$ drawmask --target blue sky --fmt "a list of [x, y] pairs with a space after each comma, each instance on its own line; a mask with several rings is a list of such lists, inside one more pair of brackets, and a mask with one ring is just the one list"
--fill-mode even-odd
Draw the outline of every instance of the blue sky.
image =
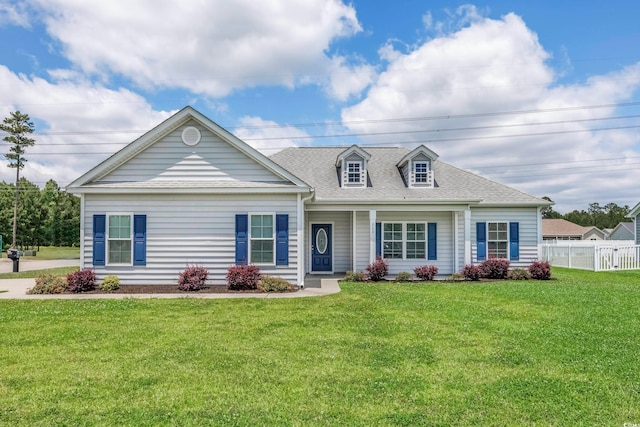
[[[640, 2], [612, 0], [607, 2], [531, 1], [490, 1], [471, 3], [432, 1], [304, 1], [292, 0], [179, 2], [151, 0], [95, 2], [68, 0], [0, 0], [0, 115], [18, 109], [31, 115], [37, 127], [36, 146], [29, 149], [24, 176], [40, 185], [52, 178], [63, 186], [185, 105], [191, 105], [268, 155], [290, 145], [401, 145], [412, 147], [421, 142], [439, 154], [442, 160], [538, 196], [551, 196], [560, 212], [586, 208], [590, 202], [630, 205], [640, 202], [637, 179], [640, 161], [640, 30]], [[13, 170], [0, 166], [0, 179], [12, 182]]]

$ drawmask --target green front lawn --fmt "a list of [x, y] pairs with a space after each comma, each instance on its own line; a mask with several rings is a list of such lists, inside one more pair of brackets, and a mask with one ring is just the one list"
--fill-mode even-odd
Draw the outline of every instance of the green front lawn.
[[58, 247], [50, 246], [52, 247], [40, 246], [36, 256], [25, 256], [26, 259], [46, 260], [69, 259], [79, 259], [80, 257], [79, 247]]
[[0, 425], [120, 425], [125, 426], [196, 425], [618, 425], [640, 422], [640, 272], [596, 273], [554, 269], [554, 281], [534, 282], [395, 284], [342, 284], [343, 292], [327, 297], [290, 299], [0, 300]]

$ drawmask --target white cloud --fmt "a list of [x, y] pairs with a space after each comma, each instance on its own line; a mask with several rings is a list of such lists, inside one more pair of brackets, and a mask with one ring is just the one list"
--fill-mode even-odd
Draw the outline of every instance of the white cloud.
[[[48, 33], [62, 44], [64, 54], [77, 68], [93, 75], [123, 75], [145, 88], [181, 88], [215, 97], [222, 97], [238, 89], [263, 85], [281, 85], [292, 87], [302, 82], [325, 81], [334, 61], [327, 53], [332, 42], [338, 38], [350, 36], [362, 30], [353, 7], [336, 0], [269, 0], [259, 1], [247, 0], [230, 2], [225, 0], [168, 2], [153, 0], [90, 2], [71, 0], [30, 0], [39, 5]], [[336, 88], [333, 82], [328, 92], [340, 97], [346, 92], [353, 93], [354, 89]], [[362, 68], [354, 67], [356, 77], [362, 74]]]
[[240, 119], [239, 127], [233, 130], [233, 134], [235, 135], [253, 147], [261, 151], [266, 155], [271, 155], [287, 147], [308, 145], [310, 140], [307, 133], [293, 126], [281, 125], [274, 121], [266, 120], [259, 117], [251, 116], [245, 116]]
[[13, 2], [9, 0], [0, 0], [0, 26], [5, 25], [13, 25], [26, 28], [30, 27], [29, 15], [26, 9], [26, 4], [23, 3]]
[[[7, 117], [11, 111], [18, 110], [29, 114], [36, 127], [36, 132], [33, 136], [37, 143], [26, 150], [27, 164], [20, 175], [41, 186], [49, 179], [54, 179], [59, 185], [64, 186], [138, 136], [144, 131], [149, 130], [168, 117], [172, 112], [154, 111], [144, 98], [126, 89], [112, 90], [85, 82], [71, 82], [50, 83], [43, 79], [14, 74], [4, 66], [0, 66], [0, 99], [4, 99], [0, 111], [0, 117]], [[0, 180], [12, 183], [15, 179], [15, 171], [6, 167], [6, 161], [3, 157], [0, 166]], [[8, 153], [8, 146], [2, 141], [2, 154]]]
[[[400, 135], [363, 137], [365, 143], [414, 145], [421, 141], [438, 153], [444, 161], [482, 173], [489, 177], [539, 196], [549, 195], [558, 202], [559, 209], [586, 205], [592, 201], [632, 204], [638, 200], [609, 200], [613, 188], [617, 187], [619, 198], [637, 198], [636, 184], [630, 171], [632, 160], [594, 163], [576, 163], [582, 160], [640, 156], [638, 130], [597, 131], [592, 129], [621, 126], [622, 120], [582, 122], [575, 121], [616, 116], [616, 108], [603, 108], [502, 115], [478, 115], [482, 113], [551, 109], [563, 107], [615, 104], [629, 99], [640, 86], [640, 63], [608, 75], [593, 77], [583, 84], [558, 85], [556, 72], [545, 63], [551, 57], [539, 43], [537, 35], [528, 28], [520, 17], [510, 14], [498, 20], [481, 18], [475, 9], [468, 7], [459, 11], [460, 23], [451, 23], [452, 30], [404, 52], [396, 51], [389, 42], [380, 50], [381, 58], [390, 62], [361, 102], [343, 110], [342, 117], [353, 132], [408, 132]], [[424, 120], [384, 121], [391, 118], [429, 118]], [[558, 132], [559, 133], [527, 137], [514, 135]], [[530, 163], [537, 165], [529, 167], [512, 166]], [[563, 124], [540, 124], [566, 120]], [[365, 124], [348, 124], [354, 121], [365, 121]]]

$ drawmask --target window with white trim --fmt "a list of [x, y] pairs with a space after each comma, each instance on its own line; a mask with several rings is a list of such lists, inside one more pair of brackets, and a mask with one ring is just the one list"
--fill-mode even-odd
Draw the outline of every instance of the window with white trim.
[[415, 183], [421, 183], [425, 184], [429, 182], [428, 178], [429, 166], [428, 162], [424, 161], [418, 161], [414, 163], [414, 179]]
[[274, 234], [274, 214], [250, 214], [250, 221], [249, 262], [255, 264], [274, 264], [275, 241]]
[[508, 258], [508, 222], [488, 222], [487, 225], [488, 230], [487, 235], [487, 240], [488, 258]]
[[107, 215], [107, 265], [119, 264], [132, 265], [132, 214], [125, 214], [115, 213]]
[[383, 223], [383, 258], [396, 258], [403, 259], [403, 223]]
[[426, 259], [426, 223], [383, 223], [382, 248], [382, 254], [383, 258], [392, 259]]
[[406, 223], [406, 259], [422, 259], [426, 258], [426, 228], [425, 223]]
[[347, 177], [347, 182], [350, 184], [357, 184], [362, 183], [362, 173], [361, 175], [363, 164], [359, 161], [346, 161]]

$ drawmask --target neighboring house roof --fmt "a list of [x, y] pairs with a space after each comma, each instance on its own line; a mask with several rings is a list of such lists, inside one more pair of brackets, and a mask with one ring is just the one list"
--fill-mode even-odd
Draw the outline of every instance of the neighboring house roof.
[[[235, 192], [268, 190], [273, 192], [284, 191], [310, 191], [309, 186], [300, 179], [193, 108], [188, 106], [184, 108], [99, 164], [68, 185], [66, 189], [73, 193], [94, 192], [110, 192], [114, 191], [135, 192], [174, 191], [182, 192], [189, 190], [196, 192], [218, 192], [231, 191]], [[226, 143], [230, 147], [253, 161], [253, 167], [268, 171], [269, 180], [240, 180], [227, 177], [214, 176], [215, 166], [195, 154], [189, 155], [190, 151], [181, 146], [187, 157], [172, 159], [165, 165], [166, 169], [157, 171], [156, 175], [145, 176], [141, 175], [135, 179], [120, 180], [111, 178], [113, 173], [182, 126], [189, 124], [197, 124]], [[192, 168], [196, 162], [201, 171], [210, 172], [210, 177], [175, 177], [182, 171]]]
[[336, 166], [336, 159], [347, 147], [292, 147], [270, 156], [272, 160], [297, 176], [315, 189], [315, 202], [352, 203], [392, 202], [399, 203], [467, 203], [484, 205], [539, 206], [549, 206], [550, 202], [447, 164], [439, 160], [433, 162], [435, 184], [433, 188], [407, 188], [397, 165], [412, 151], [401, 147], [366, 147], [366, 152], [371, 155], [367, 165], [370, 185], [360, 188], [341, 188]]
[[581, 238], [585, 235], [593, 231], [595, 231], [604, 236], [604, 233], [595, 226], [582, 226], [563, 219], [542, 219], [542, 233], [543, 237], [570, 237]]
[[610, 234], [610, 240], [633, 240], [634, 236], [634, 222], [621, 222], [614, 228]]

